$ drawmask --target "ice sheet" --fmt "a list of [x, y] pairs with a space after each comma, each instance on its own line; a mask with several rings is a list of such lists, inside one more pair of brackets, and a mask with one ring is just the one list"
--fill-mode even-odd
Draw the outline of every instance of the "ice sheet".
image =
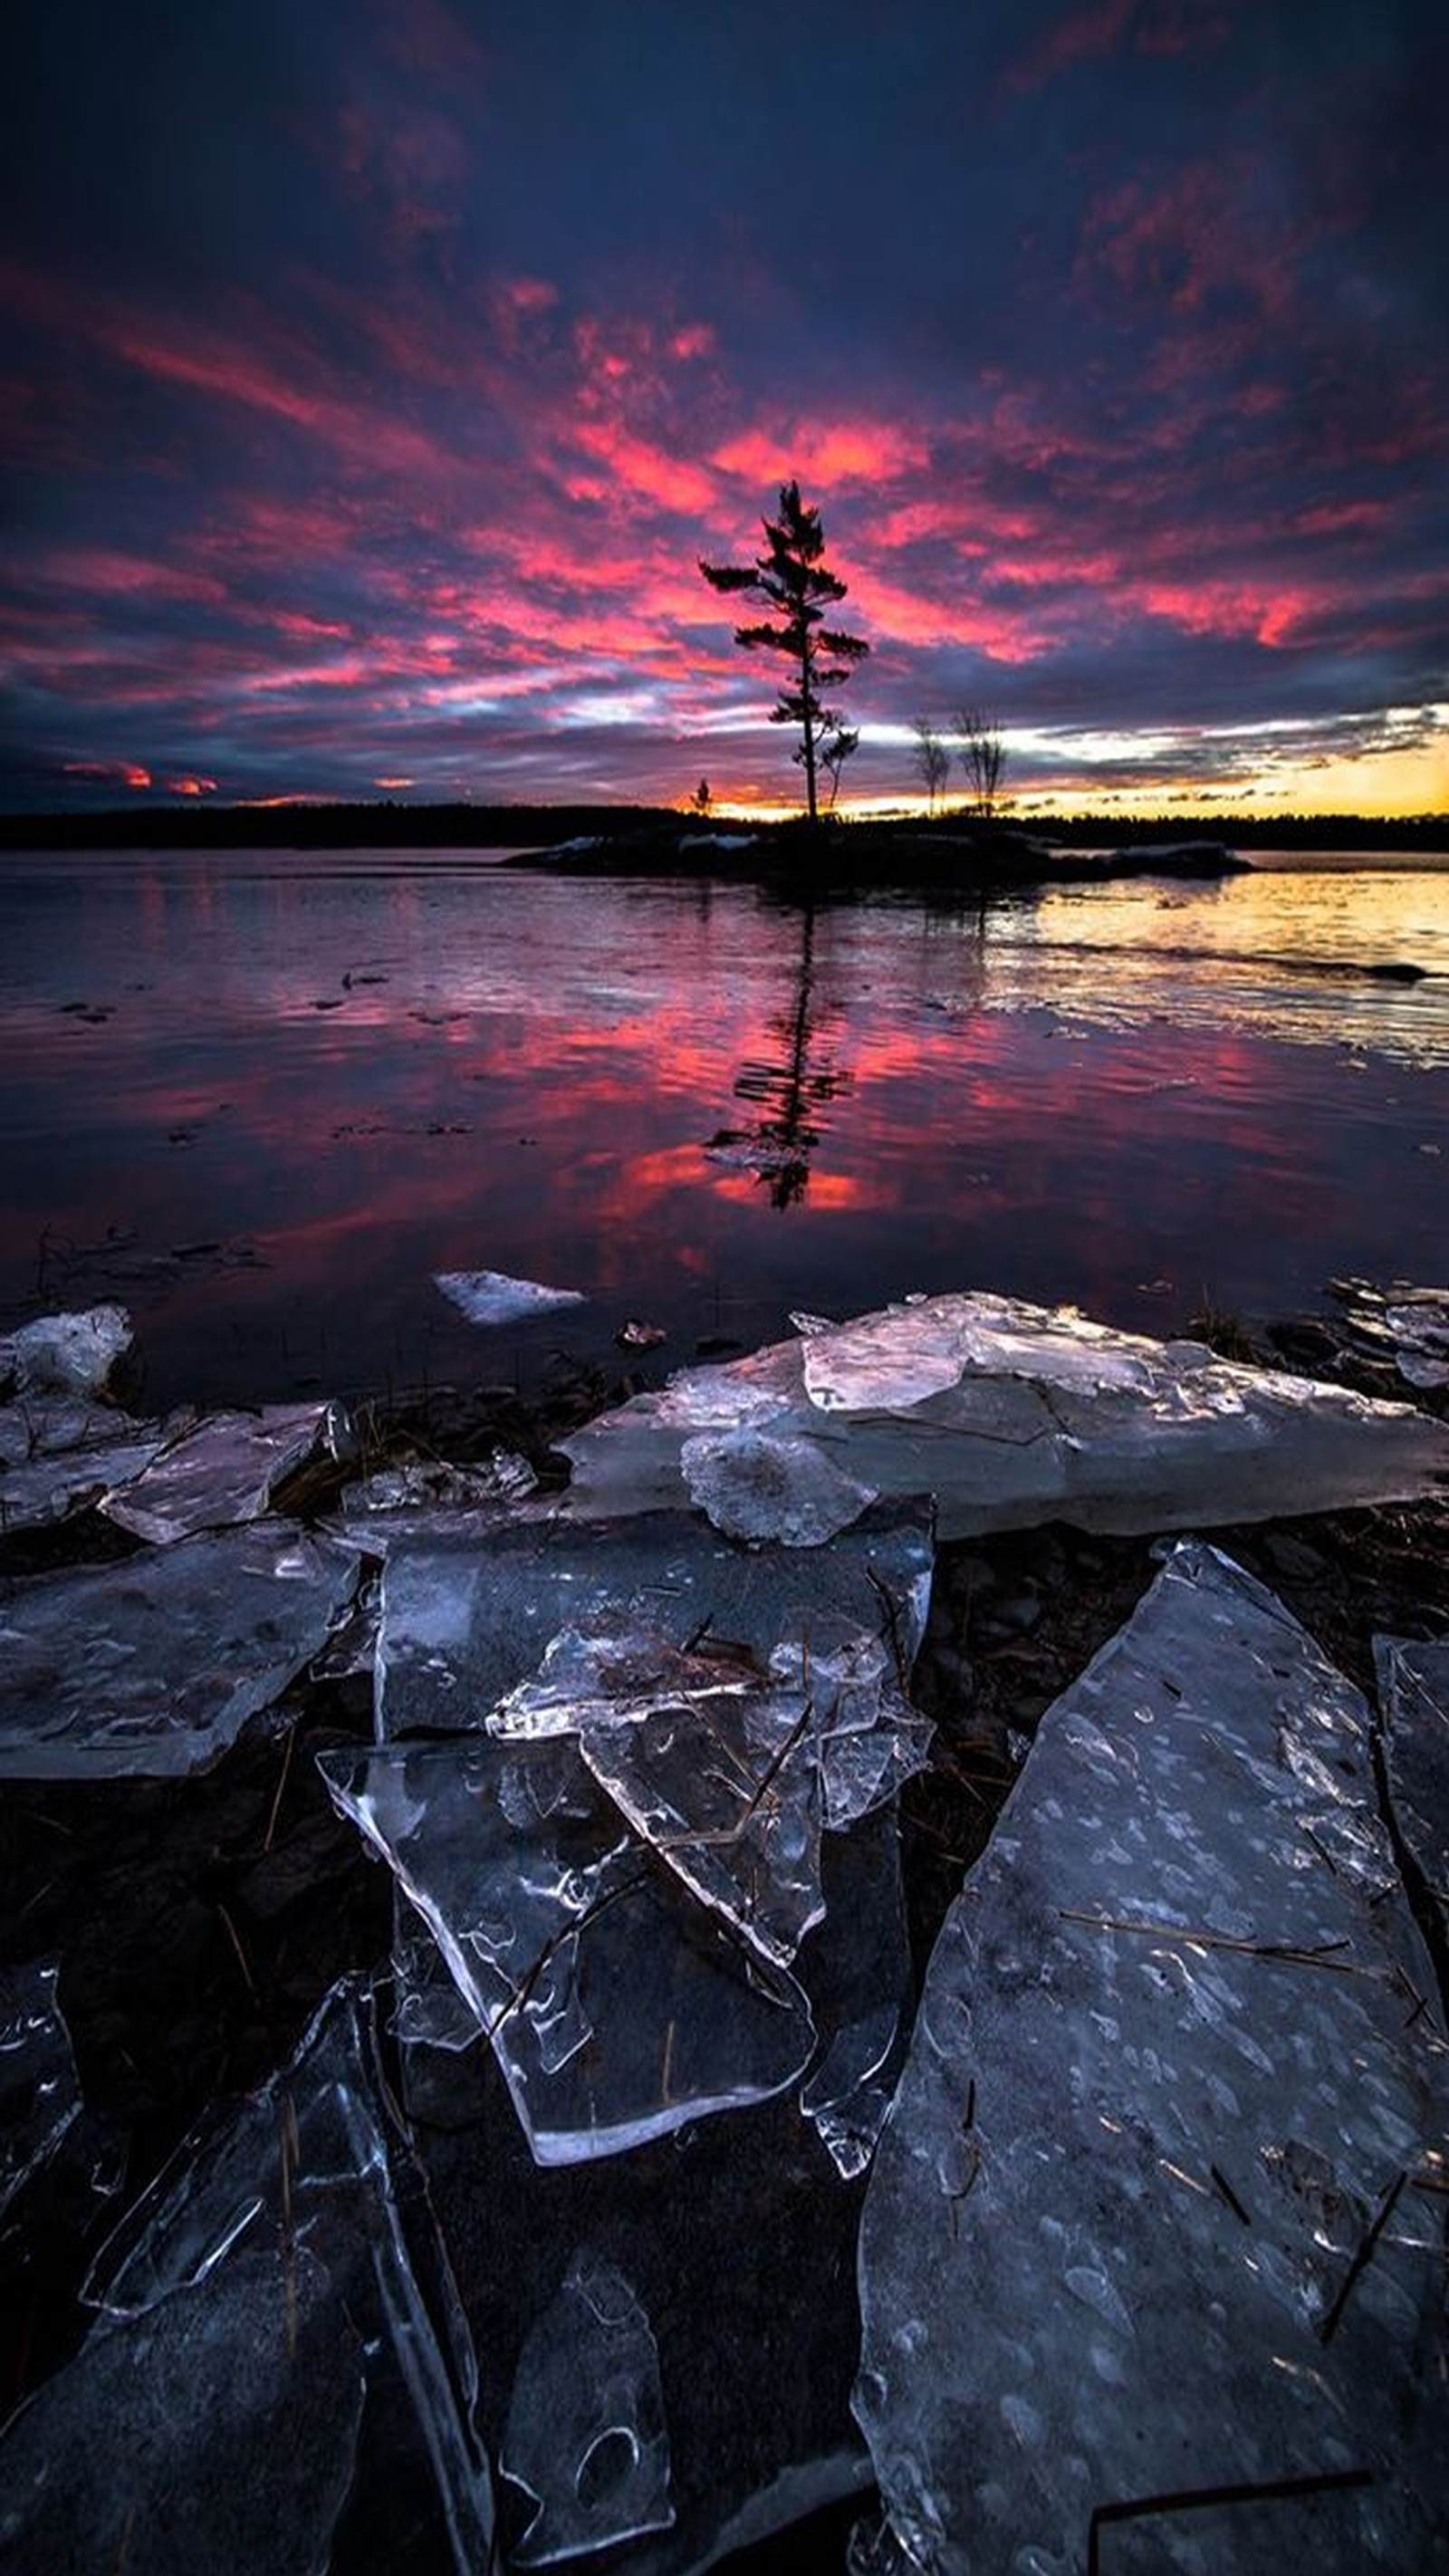
[[259, 1518], [269, 1509], [274, 1491], [317, 1447], [327, 1407], [311, 1403], [261, 1408], [257, 1413], [224, 1412], [211, 1416], [161, 1451], [138, 1473], [118, 1473], [101, 1506], [111, 1519], [141, 1537], [163, 1546], [196, 1533]]
[[81, 2110], [81, 2097], [70, 2039], [57, 1999], [59, 1963], [35, 1962], [0, 1969], [0, 2213], [48, 2160]]
[[[931, 1493], [945, 1540], [1064, 1517], [1081, 1527], [1129, 1534], [1432, 1495], [1449, 1487], [1449, 1428], [1406, 1406], [1377, 1403], [1345, 1389], [1218, 1360], [1202, 1345], [1113, 1333], [1068, 1309], [1046, 1309], [997, 1296], [963, 1294], [922, 1300], [828, 1328], [716, 1369], [693, 1369], [607, 1413], [561, 1442], [574, 1471], [560, 1510], [569, 1520], [676, 1508], [692, 1496], [687, 1461], [703, 1434], [729, 1441], [732, 1458], [754, 1431], [793, 1457], [802, 1442], [835, 1472], [887, 1499]], [[789, 1532], [799, 1471], [783, 1481], [773, 1528]], [[768, 1474], [752, 1505], [751, 1534], [769, 1534]]]
[[225, 1750], [247, 1722], [267, 1708], [324, 1641], [357, 1587], [358, 1558], [332, 1541], [315, 1541], [290, 1524], [276, 1522], [200, 1538], [114, 1564], [0, 1583], [0, 1777], [176, 1776], [203, 1768]]
[[[876, 2157], [861, 2230], [862, 2360], [855, 2401], [898, 2543], [931, 2576], [985, 2567], [1080, 2570], [1108, 2512], [1145, 2508], [1110, 2527], [1111, 2565], [1273, 2576], [1290, 2562], [1343, 2572], [1427, 2565], [1449, 2509], [1442, 2231], [1449, 2069], [1427, 1966], [1377, 1818], [1366, 1706], [1277, 1602], [1210, 1549], [1190, 1542], [1176, 1552], [1130, 1623], [1048, 1713], [995, 1833], [938, 1938], [901, 2086]], [[1298, 2478], [1313, 2490], [1259, 2505], [1212, 2496]], [[1146, 2505], [1191, 2490], [1204, 2498], [1192, 2511]]]
[[434, 1274], [436, 1285], [474, 1325], [497, 1325], [585, 1302], [583, 1292], [553, 1287], [487, 1270]]
[[512, 2566], [547, 2565], [673, 2525], [668, 2446], [656, 2340], [635, 2291], [618, 2267], [586, 2247], [574, 2254], [557, 2295], [534, 2324], [519, 2359], [500, 2462], [502, 2473], [527, 2493], [537, 2507], [528, 2528], [509, 2555]]
[[774, 2095], [801, 2074], [815, 2039], [804, 1995], [788, 1975], [752, 1964], [654, 1856], [635, 1843], [567, 1740], [512, 1744], [472, 1737], [459, 1741], [326, 1754], [319, 1763], [333, 1800], [388, 1862], [431, 1931], [461, 1994], [492, 2043], [537, 2162], [555, 2165], [615, 2154], [704, 2115]]
[[1449, 1938], [1449, 1638], [1430, 1643], [1381, 1637], [1374, 1640], [1378, 1694], [1385, 1721], [1385, 1760], [1394, 1820], [1422, 1877], [1425, 1892], [1436, 1908], [1445, 1933]]

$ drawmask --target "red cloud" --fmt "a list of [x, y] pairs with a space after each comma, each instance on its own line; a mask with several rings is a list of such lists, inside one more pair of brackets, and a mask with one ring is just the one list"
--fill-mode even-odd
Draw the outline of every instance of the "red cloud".
[[667, 509], [696, 515], [712, 509], [716, 489], [705, 471], [663, 451], [611, 421], [577, 423], [572, 436], [586, 452], [608, 465], [616, 484], [655, 501]]
[[148, 790], [153, 783], [151, 772], [143, 766], [129, 762], [83, 761], [69, 761], [63, 764], [65, 774], [103, 784], [124, 786], [133, 790]]
[[887, 483], [926, 466], [930, 449], [922, 436], [868, 419], [827, 423], [799, 418], [777, 430], [749, 429], [714, 450], [711, 460], [721, 471], [759, 485], [795, 478], [821, 490], [844, 482]]
[[222, 604], [227, 596], [224, 586], [211, 577], [140, 557], [104, 549], [79, 549], [54, 552], [43, 558], [38, 568], [45, 580], [89, 592], [121, 597], [133, 596], [208, 605]]

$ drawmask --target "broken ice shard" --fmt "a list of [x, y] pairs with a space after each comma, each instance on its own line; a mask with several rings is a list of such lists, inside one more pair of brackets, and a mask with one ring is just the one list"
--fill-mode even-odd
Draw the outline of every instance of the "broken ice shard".
[[472, 1324], [482, 1326], [497, 1325], [585, 1302], [583, 1292], [552, 1287], [488, 1270], [434, 1274], [436, 1285]]
[[1445, 1930], [1449, 1935], [1449, 1638], [1426, 1642], [1378, 1637], [1374, 1642], [1378, 1694], [1385, 1721], [1385, 1756], [1388, 1784], [1395, 1822]]
[[[1047, 1714], [993, 1837], [944, 1924], [866, 2199], [860, 2246], [863, 2352], [855, 2400], [893, 2531], [912, 2563], [948, 2576], [985, 2566], [1084, 2568], [1097, 2510], [1156, 2498], [1157, 2510], [1122, 2538], [1134, 2565], [1270, 2572], [1304, 2554], [1342, 2576], [1429, 2564], [1449, 2510], [1442, 2221], [1449, 2069], [1428, 1966], [1377, 1815], [1366, 1704], [1272, 1596], [1202, 1544], [1178, 1548], [1130, 1622]], [[1253, 2494], [1287, 2479], [1303, 2490], [1255, 2509]]]
[[57, 2001], [58, 1964], [35, 1961], [23, 1966], [0, 1968], [0, 2213], [49, 2158], [81, 2109], [81, 2098], [69, 2035]]
[[737, 1647], [763, 1666], [783, 1638], [820, 1637], [823, 1623], [834, 1617], [884, 1639], [897, 1675], [907, 1675], [920, 1642], [928, 1605], [932, 1556], [930, 1507], [917, 1503], [866, 1515], [820, 1556], [783, 1548], [740, 1548], [686, 1513], [655, 1514], [581, 1527], [555, 1521], [514, 1523], [492, 1531], [400, 1540], [387, 1550], [377, 1677], [377, 1727], [385, 1740], [420, 1731], [480, 1729], [512, 1694], [536, 1685], [537, 1731], [579, 1723], [565, 1711], [545, 1719], [548, 1650], [566, 1632], [585, 1639], [634, 1628], [672, 1649], [712, 1653], [718, 1676], [722, 1651]]
[[449, 1742], [326, 1754], [318, 1762], [335, 1803], [386, 1859], [427, 1924], [480, 2029], [489, 2037], [538, 2163], [548, 2165], [611, 2155], [703, 2115], [780, 2092], [800, 2074], [815, 2040], [803, 1993], [787, 1974], [746, 1958], [649, 1852], [634, 1843], [568, 1740], [518, 1745], [470, 1737]]
[[70, 1394], [97, 1393], [104, 1387], [119, 1359], [130, 1349], [133, 1337], [129, 1316], [121, 1306], [110, 1304], [87, 1310], [40, 1318], [0, 1338], [0, 1387], [13, 1379], [19, 1394], [52, 1390]]
[[114, 1564], [0, 1583], [0, 1777], [177, 1776], [204, 1768], [273, 1700], [323, 1643], [357, 1587], [358, 1558], [333, 1542], [313, 1540], [288, 1523], [273, 1523], [197, 1538]]
[[[949, 1539], [1064, 1517], [1082, 1528], [1133, 1533], [1432, 1495], [1449, 1484], [1449, 1428], [1407, 1406], [1379, 1403], [1338, 1387], [1222, 1361], [1201, 1345], [1112, 1332], [1069, 1309], [1044, 1309], [1000, 1296], [965, 1294], [922, 1299], [777, 1345], [726, 1366], [693, 1368], [588, 1424], [560, 1444], [574, 1464], [561, 1515], [571, 1520], [680, 1507], [690, 1496], [695, 1441], [729, 1442], [731, 1456], [752, 1434], [792, 1457], [802, 1442], [837, 1474], [888, 1499], [926, 1492], [936, 1498], [940, 1536]], [[787, 1535], [796, 1510], [797, 1478], [781, 1479], [773, 1533]], [[770, 1474], [761, 1473], [750, 1535], [771, 1534]]]
[[499, 2464], [504, 2475], [528, 2494], [536, 2509], [528, 2528], [509, 2554], [512, 2566], [542, 2566], [673, 2525], [668, 2448], [656, 2339], [634, 2290], [619, 2268], [585, 2247], [574, 2254], [558, 2294], [533, 2326], [520, 2356]]
[[828, 1841], [824, 1856], [825, 1915], [800, 1953], [796, 1971], [806, 1991], [821, 2044], [801, 2091], [800, 2104], [844, 2180], [854, 2179], [868, 2164], [889, 2108], [903, 2053], [913, 1991], [913, 1973], [905, 1915], [898, 1820], [893, 1806], [878, 1809], [850, 1834]]
[[[315, 2312], [306, 2369], [350, 2393], [345, 2418], [319, 2426], [318, 2477], [332, 2525], [345, 2495], [349, 2517], [368, 2532], [369, 2565], [442, 2565], [448, 2556], [461, 2576], [490, 2563], [492, 2493], [470, 2429], [476, 2373], [450, 2273], [408, 2146], [388, 2117], [376, 2064], [370, 1995], [357, 1981], [344, 1981], [326, 1997], [289, 2067], [231, 2114], [215, 2114], [138, 2203], [102, 2252], [86, 2291], [105, 2311], [106, 2383], [134, 2351], [144, 2372], [155, 2334], [203, 2333], [208, 2406], [190, 2388], [169, 2390], [169, 2413], [151, 2431], [153, 2485], [166, 2490], [156, 2459], [184, 2472], [190, 2444], [202, 2441], [227, 2456], [218, 2477], [225, 2506], [234, 2476], [252, 2480], [274, 2515], [268, 2566], [327, 2566], [329, 2552], [308, 2556], [309, 2510], [291, 2494], [290, 2441], [280, 2415], [307, 2396], [290, 2377], [256, 2395], [248, 2358], [249, 2280], [265, 2279], [284, 2329], [295, 2301]], [[124, 2486], [129, 2474], [104, 2420], [90, 2427], [100, 2462]], [[226, 2549], [193, 2562], [231, 2568]]]
[[268, 1510], [275, 1490], [290, 1473], [305, 1462], [317, 1444], [326, 1408], [319, 1403], [261, 1408], [256, 1414], [225, 1412], [211, 1416], [160, 1451], [139, 1473], [116, 1477], [101, 1506], [109, 1517], [136, 1535], [163, 1546], [195, 1533], [259, 1518]]
[[579, 1749], [593, 1774], [635, 1830], [706, 1904], [718, 1909], [764, 1957], [786, 1965], [821, 1912], [820, 1846], [823, 1806], [818, 1712], [808, 1691], [776, 1689], [664, 1697], [645, 1717], [590, 1720], [580, 1732]]

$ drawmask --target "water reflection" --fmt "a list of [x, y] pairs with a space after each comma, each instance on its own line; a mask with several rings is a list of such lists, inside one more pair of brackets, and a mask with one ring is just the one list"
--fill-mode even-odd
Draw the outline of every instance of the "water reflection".
[[748, 1061], [735, 1081], [734, 1096], [757, 1107], [759, 1115], [746, 1125], [719, 1128], [706, 1149], [713, 1160], [753, 1171], [766, 1188], [771, 1206], [782, 1210], [802, 1201], [809, 1183], [812, 1153], [822, 1140], [824, 1107], [849, 1093], [852, 1077], [829, 1058], [830, 1035], [844, 1017], [839, 1001], [822, 1000], [816, 989], [814, 907], [800, 911], [800, 946], [791, 1007], [770, 1021], [775, 1053]]
[[[774, 1339], [798, 1307], [839, 1314], [915, 1290], [986, 1285], [1047, 1302], [1072, 1298], [1122, 1326], [1173, 1330], [1209, 1291], [1250, 1314], [1314, 1302], [1335, 1271], [1442, 1278], [1449, 1262], [1439, 1157], [1449, 1113], [1449, 935], [1440, 919], [1443, 875], [1400, 889], [1301, 873], [1207, 889], [1097, 888], [962, 916], [884, 901], [783, 914], [749, 890], [501, 878], [487, 869], [282, 864], [229, 858], [13, 864], [0, 881], [0, 1324], [42, 1294], [72, 1305], [117, 1293], [136, 1311], [156, 1397], [244, 1400], [420, 1375], [528, 1377], [556, 1349], [592, 1353], [633, 1313], [669, 1327], [660, 1372], [707, 1338]], [[499, 1337], [473, 1333], [431, 1287], [434, 1271], [483, 1267], [585, 1290], [589, 1306]], [[1338, 960], [1409, 953], [1433, 970], [1414, 987], [1275, 967], [1317, 941]]]

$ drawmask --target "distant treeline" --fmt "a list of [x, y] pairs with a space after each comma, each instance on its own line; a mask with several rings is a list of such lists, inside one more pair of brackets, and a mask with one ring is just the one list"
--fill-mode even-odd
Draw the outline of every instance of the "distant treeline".
[[[0, 815], [0, 849], [413, 848], [423, 849], [544, 848], [576, 837], [747, 828], [718, 816], [708, 820], [649, 805], [407, 804], [372, 802], [330, 804], [133, 806], [102, 812]], [[1067, 848], [1132, 846], [1203, 839], [1241, 848], [1350, 850], [1449, 850], [1449, 814], [1387, 819], [1352, 815], [1264, 817], [1176, 812], [1129, 820], [1112, 816], [1036, 817], [1017, 809], [1000, 820]], [[832, 825], [836, 833], [855, 829], [949, 836], [971, 826], [967, 815], [942, 814], [882, 823]]]
[[466, 802], [410, 805], [372, 801], [351, 803], [131, 806], [107, 811], [0, 815], [0, 848], [113, 848], [166, 850], [188, 848], [469, 848], [544, 847], [573, 837], [679, 825], [679, 814], [649, 806], [480, 805]]

